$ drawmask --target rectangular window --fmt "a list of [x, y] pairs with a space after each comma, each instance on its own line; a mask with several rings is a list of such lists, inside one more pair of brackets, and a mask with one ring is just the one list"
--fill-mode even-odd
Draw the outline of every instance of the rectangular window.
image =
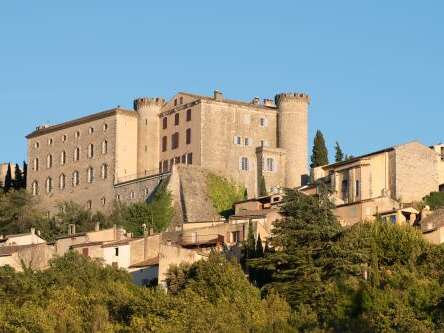
[[441, 147], [441, 160], [444, 161], [444, 147]]
[[191, 109], [188, 109], [186, 113], [186, 119], [187, 121], [191, 121], [192, 118]]
[[241, 241], [240, 236], [240, 231], [235, 231], [231, 233], [232, 242], [235, 243], [239, 243]]
[[167, 136], [163, 136], [162, 139], [162, 152], [165, 152], [167, 149]]
[[181, 96], [179, 100], [180, 100], [180, 104], [183, 104], [183, 97]]
[[244, 144], [245, 146], [249, 146], [250, 141], [248, 137], [245, 137], [244, 140]]
[[188, 153], [187, 156], [187, 164], [191, 165], [192, 163], [193, 165], [192, 153]]
[[262, 117], [261, 119], [260, 117], [260, 126], [263, 127], [267, 127], [268, 124], [267, 119]]
[[349, 200], [348, 199], [348, 180], [343, 180], [341, 184], [341, 189], [342, 199], [345, 201]]
[[172, 145], [171, 147], [173, 150], [178, 148], [179, 146], [179, 133], [177, 132], [172, 135]]
[[183, 155], [182, 155], [181, 159], [181, 163], [184, 164], [186, 164], [186, 154], [185, 154]]
[[175, 157], [175, 164], [180, 164], [180, 159], [181, 161], [180, 155], [179, 157]]
[[174, 101], [174, 106], [177, 106], [177, 97]]
[[177, 113], [175, 115], [175, 126], [178, 126], [179, 124], [180, 115], [181, 114]]
[[241, 145], [242, 140], [240, 136], [234, 136], [234, 144], [239, 145]]
[[360, 195], [360, 181], [358, 180], [356, 180], [356, 197], [359, 197]]
[[174, 164], [174, 158], [171, 158], [170, 161], [170, 166], [169, 164], [170, 170], [171, 170]]
[[240, 169], [243, 171], [248, 171], [249, 169], [249, 162], [247, 157], [241, 157], [240, 162]]
[[168, 120], [167, 117], [164, 117], [162, 120], [163, 125], [163, 129], [167, 129]]
[[274, 171], [274, 162], [273, 158], [267, 158], [266, 161], [267, 169], [265, 170], [272, 172]]
[[190, 144], [191, 142], [191, 130], [190, 128], [186, 130], [186, 144]]
[[117, 248], [119, 247], [115, 248], [115, 256], [119, 256], [119, 248]]
[[159, 162], [159, 169], [158, 167], [160, 173], [161, 171], [162, 173], [162, 162]]
[[167, 172], [168, 170], [168, 160], [164, 160], [163, 163], [163, 172]]

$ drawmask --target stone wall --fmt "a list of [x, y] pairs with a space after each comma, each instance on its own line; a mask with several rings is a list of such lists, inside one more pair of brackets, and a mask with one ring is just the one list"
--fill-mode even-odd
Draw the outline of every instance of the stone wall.
[[432, 149], [417, 142], [413, 142], [395, 147], [396, 169], [396, 198], [402, 202], [407, 202], [419, 201], [431, 192], [439, 190], [439, 182], [438, 167], [436, 158], [436, 154]]

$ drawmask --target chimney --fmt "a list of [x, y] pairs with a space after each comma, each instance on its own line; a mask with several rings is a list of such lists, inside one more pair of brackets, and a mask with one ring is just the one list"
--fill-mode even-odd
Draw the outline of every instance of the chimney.
[[218, 90], [214, 90], [214, 100], [218, 101], [222, 101], [224, 99], [223, 97], [223, 93]]
[[254, 97], [251, 103], [251, 104], [258, 105], [260, 104], [260, 98], [258, 97]]
[[274, 107], [275, 105], [272, 99], [264, 99], [263, 101], [263, 105], [265, 106]]
[[98, 231], [100, 231], [100, 222], [96, 222], [95, 225], [95, 229], [96, 233]]
[[35, 233], [35, 228], [31, 228], [30, 231], [30, 232], [33, 236]]

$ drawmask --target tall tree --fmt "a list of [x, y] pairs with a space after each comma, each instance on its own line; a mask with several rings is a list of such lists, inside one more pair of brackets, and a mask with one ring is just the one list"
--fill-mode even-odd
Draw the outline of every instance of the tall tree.
[[25, 190], [27, 186], [27, 170], [28, 166], [26, 162], [24, 160], [23, 165], [23, 182], [22, 186]]
[[328, 164], [328, 151], [326, 146], [324, 137], [321, 131], [317, 130], [314, 140], [313, 148], [312, 152], [311, 161], [311, 166], [312, 168]]
[[12, 180], [12, 185], [15, 190], [19, 190], [19, 189], [23, 188], [23, 173], [18, 164], [16, 164], [15, 167], [15, 176], [13, 182]]
[[336, 142], [335, 149], [335, 162], [342, 162], [344, 159], [344, 155], [342, 150], [338, 142]]
[[12, 178], [11, 165], [9, 164], [8, 163], [8, 167], [4, 182], [4, 188], [5, 192], [8, 192], [12, 186]]
[[264, 176], [262, 175], [259, 182], [259, 195], [262, 196], [266, 196], [268, 194], [267, 192], [265, 180]]

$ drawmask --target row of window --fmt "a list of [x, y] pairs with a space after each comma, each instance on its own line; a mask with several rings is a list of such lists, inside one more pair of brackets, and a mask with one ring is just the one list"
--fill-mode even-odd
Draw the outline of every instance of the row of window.
[[[179, 125], [180, 121], [180, 113], [175, 113], [174, 116], [174, 125], [177, 126]], [[166, 116], [162, 118], [162, 127], [163, 129], [167, 129], [168, 127], [168, 117]], [[188, 109], [186, 112], [186, 120], [187, 122], [192, 120], [192, 114], [191, 109]]]
[[[76, 187], [80, 185], [81, 179], [79, 171], [73, 171], [71, 179], [72, 183], [72, 187]], [[95, 179], [95, 169], [91, 167], [86, 170], [86, 178], [88, 183], [93, 183]], [[52, 177], [48, 177], [45, 181], [45, 190], [48, 194], [53, 192], [54, 186]], [[100, 169], [100, 177], [104, 180], [108, 178], [108, 164], [103, 164]], [[66, 175], [62, 173], [59, 177], [59, 181], [58, 188], [63, 191], [66, 187]], [[39, 184], [37, 180], [32, 183], [32, 191], [33, 195], [39, 195]]]
[[[347, 201], [349, 198], [349, 182], [347, 179], [343, 179], [341, 185], [341, 194], [342, 200]], [[361, 181], [357, 180], [355, 182], [355, 196], [356, 198], [360, 196], [360, 192], [361, 190], [360, 186], [360, 182]]]
[[169, 172], [175, 163], [176, 164], [185, 164], [192, 165], [193, 163], [193, 157], [192, 153], [189, 153], [185, 154], [181, 155], [183, 156], [179, 156], [169, 159], [171, 160], [166, 160], [159, 162], [159, 171], [162, 172]]
[[[240, 145], [249, 146], [253, 145], [253, 139], [248, 137], [241, 138], [243, 137], [235, 135], [233, 139], [233, 143], [236, 145]], [[266, 140], [260, 140], [260, 146], [263, 147], [268, 147], [269, 145], [268, 141]]]
[[[76, 131], [74, 135], [75, 138], [78, 139], [80, 138], [81, 133], [80, 131]], [[62, 142], [66, 142], [68, 137], [65, 133], [64, 135], [61, 136], [61, 140]], [[90, 127], [87, 132], [91, 135], [93, 134], [95, 130], [94, 127]], [[102, 128], [105, 133], [108, 129], [108, 124], [104, 123]], [[52, 145], [54, 142], [53, 138], [49, 138], [48, 141], [48, 145]], [[37, 140], [34, 144], [34, 148], [39, 148], [40, 144]]]
[[[266, 158], [265, 162], [263, 166], [263, 171], [267, 171], [272, 172], [276, 171], [276, 167], [275, 162], [273, 158]], [[239, 169], [242, 171], [247, 171], [250, 169], [250, 165], [249, 160], [247, 157], [241, 157], [239, 161]]]
[[[173, 150], [179, 148], [179, 132], [175, 132], [171, 137], [171, 149]], [[168, 147], [168, 140], [167, 136], [163, 136], [162, 139], [162, 152], [163, 152], [167, 151]], [[191, 144], [191, 128], [187, 129], [185, 134], [186, 138], [185, 139], [186, 144]]]
[[[73, 161], [80, 161], [81, 151], [80, 147], [76, 147], [73, 153]], [[91, 144], [88, 147], [87, 152], [87, 156], [89, 159], [94, 158], [95, 150], [94, 146], [95, 145]], [[46, 167], [47, 169], [52, 168], [53, 164], [53, 156], [52, 154], [48, 154], [46, 160]], [[66, 164], [66, 159], [67, 155], [65, 151], [60, 152], [60, 165], [62, 166]], [[107, 140], [103, 141], [101, 146], [102, 154], [107, 154], [108, 150], [108, 145]], [[33, 162], [33, 170], [38, 172], [39, 168], [39, 158], [35, 158]]]

